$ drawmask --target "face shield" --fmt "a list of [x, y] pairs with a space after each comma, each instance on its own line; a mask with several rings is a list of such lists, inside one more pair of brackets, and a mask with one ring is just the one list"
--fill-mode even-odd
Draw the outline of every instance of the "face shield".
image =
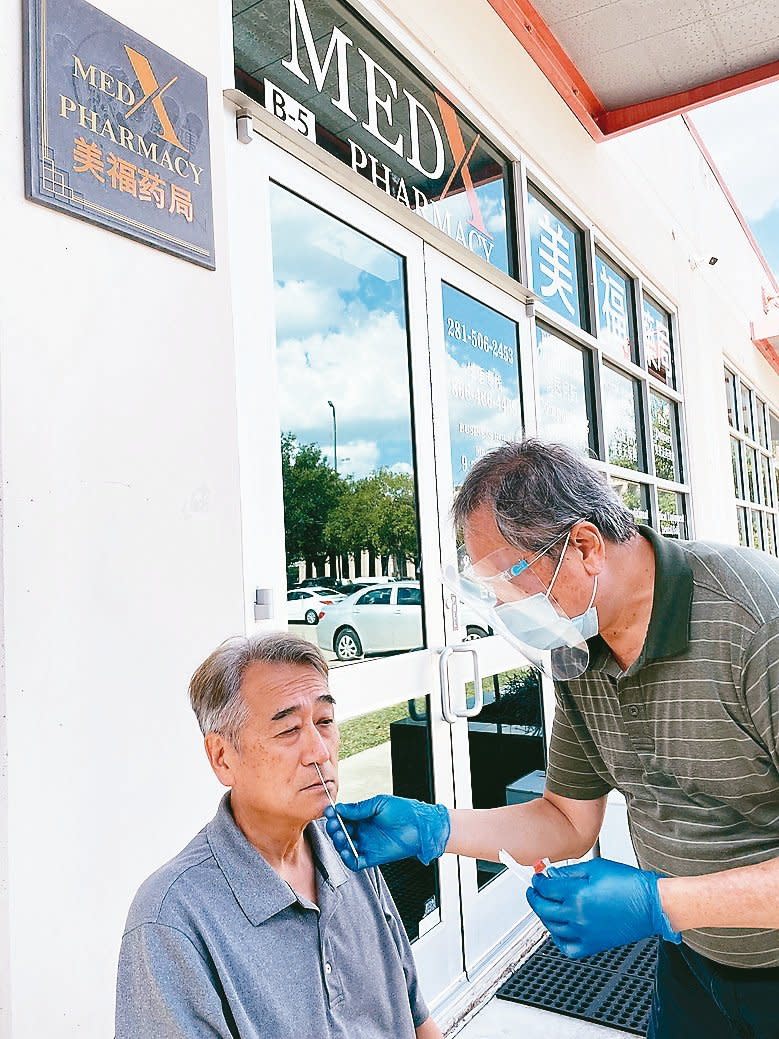
[[[497, 633], [515, 647], [535, 666], [554, 679], [562, 681], [580, 676], [586, 669], [589, 662], [589, 650], [583, 634], [552, 596], [550, 592], [561, 566], [570, 535], [569, 530], [529, 559], [517, 559], [517, 549], [508, 545], [473, 563], [463, 547], [458, 551], [458, 567], [448, 566], [443, 575], [445, 585]], [[531, 566], [564, 537], [565, 543], [548, 589], [541, 581]]]

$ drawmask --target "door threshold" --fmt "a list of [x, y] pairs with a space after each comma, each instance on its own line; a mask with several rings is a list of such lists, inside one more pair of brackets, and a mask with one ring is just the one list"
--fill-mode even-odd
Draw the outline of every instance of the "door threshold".
[[535, 950], [548, 934], [539, 920], [531, 925], [522, 924], [508, 934], [478, 963], [467, 972], [467, 978], [458, 985], [445, 993], [441, 1001], [433, 1005], [432, 1010], [435, 1019], [447, 1039], [456, 1035], [494, 994], [500, 986]]

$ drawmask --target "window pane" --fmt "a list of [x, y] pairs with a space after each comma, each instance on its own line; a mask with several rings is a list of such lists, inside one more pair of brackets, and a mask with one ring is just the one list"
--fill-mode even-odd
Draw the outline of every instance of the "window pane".
[[735, 376], [727, 369], [725, 369], [726, 400], [727, 408], [728, 422], [731, 427], [735, 429], [738, 423], [738, 410], [736, 398], [736, 391]]
[[346, 4], [331, 0], [293, 4], [288, 0], [235, 1], [232, 7], [236, 86], [297, 132], [303, 134], [406, 209], [414, 212], [482, 259], [510, 275], [514, 273], [514, 236], [511, 226], [512, 164], [447, 99], [427, 82]]
[[[430, 741], [429, 697], [404, 702], [347, 720], [339, 725], [341, 739], [339, 755], [339, 800], [356, 801], [384, 792], [432, 803], [434, 798]], [[440, 905], [438, 871], [436, 862], [426, 867], [414, 858], [380, 867], [390, 889], [409, 938], [412, 942], [419, 936], [421, 922], [423, 931]]]
[[[473, 808], [492, 808], [529, 801], [541, 795], [543, 791], [545, 759], [544, 724], [539, 673], [531, 668], [519, 668], [482, 679], [482, 687], [485, 706], [477, 717], [468, 721], [472, 798]], [[505, 870], [502, 865], [477, 859], [477, 882], [480, 889]], [[473, 682], [466, 684], [467, 706], [473, 704]]]
[[764, 535], [765, 551], [776, 556], [777, 552], [775, 520], [774, 514], [770, 513], [764, 513]]
[[671, 387], [676, 387], [676, 383], [670, 315], [645, 295], [643, 302], [643, 316], [646, 362], [648, 372]]
[[585, 329], [589, 329], [584, 281], [583, 233], [557, 209], [531, 191], [528, 195], [526, 216], [529, 223], [533, 288], [550, 308], [563, 317]]
[[652, 429], [652, 441], [656, 474], [659, 478], [679, 482], [683, 479], [681, 463], [681, 454], [679, 445], [677, 407], [675, 403], [650, 390], [650, 398]]
[[735, 494], [737, 498], [744, 499], [744, 480], [741, 460], [740, 441], [731, 437], [731, 445], [732, 468]]
[[755, 438], [762, 447], [768, 447], [767, 441], [765, 415], [765, 408], [763, 402], [758, 398], [754, 396], [754, 400], [755, 434]]
[[469, 467], [482, 455], [505, 441], [521, 439], [523, 424], [520, 382], [518, 329], [516, 323], [445, 283], [442, 287], [444, 329], [447, 359], [447, 375], [452, 471], [455, 488], [461, 484]]
[[538, 325], [537, 330], [537, 356], [536, 360], [538, 407], [538, 433], [541, 438], [565, 444], [585, 454], [596, 453], [592, 415], [592, 380], [590, 356], [588, 352], [557, 336]]
[[779, 419], [773, 413], [769, 412], [769, 447], [775, 462], [779, 462]]
[[658, 490], [659, 522], [660, 533], [668, 537], [686, 539], [687, 535], [686, 526], [684, 496], [670, 491]]
[[595, 259], [598, 306], [597, 321], [599, 341], [605, 350], [624, 360], [637, 361], [635, 325], [635, 313], [633, 283], [622, 271], [598, 252]]
[[737, 508], [737, 514], [739, 534], [739, 544], [743, 546], [749, 546], [749, 536], [747, 520], [747, 510], [741, 507]]
[[752, 408], [752, 396], [751, 392], [746, 386], [741, 385], [741, 402], [742, 428], [747, 437], [754, 439], [754, 430]]
[[[309, 575], [334, 584], [362, 573], [380, 580], [392, 576], [416, 578], [420, 567], [414, 453], [412, 440], [404, 260], [391, 251], [278, 186], [270, 188], [275, 293], [277, 360], [281, 421], [287, 566], [294, 584]], [[375, 623], [373, 606], [359, 614], [354, 611], [361, 589], [325, 608], [311, 630], [329, 660], [345, 662], [373, 652], [400, 652], [424, 645], [422, 607], [411, 617], [392, 616]], [[369, 569], [361, 570], [367, 556]]]
[[768, 506], [773, 506], [772, 493], [772, 483], [770, 471], [770, 463], [767, 455], [760, 454], [760, 468], [761, 478], [760, 482], [761, 488], [761, 501]]
[[751, 544], [753, 548], [762, 549], [763, 547], [761, 532], [760, 517], [758, 510], [751, 510], [750, 514], [751, 530]]
[[621, 479], [612, 475], [611, 482], [623, 502], [632, 512], [637, 523], [646, 525], [650, 523], [649, 494], [646, 485]]
[[645, 470], [645, 464], [640, 419], [640, 391], [637, 381], [621, 374], [605, 364], [601, 370], [603, 419], [608, 461], [624, 468]]
[[754, 502], [759, 501], [757, 479], [757, 457], [755, 449], [745, 445], [744, 449], [746, 476], [746, 484], [747, 500]]

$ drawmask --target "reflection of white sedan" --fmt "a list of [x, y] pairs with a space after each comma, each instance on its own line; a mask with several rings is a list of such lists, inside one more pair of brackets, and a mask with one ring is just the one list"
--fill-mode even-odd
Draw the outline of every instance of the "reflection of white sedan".
[[325, 609], [341, 601], [344, 597], [328, 589], [316, 587], [312, 588], [300, 588], [287, 591], [287, 618], [289, 622], [304, 622], [313, 626], [318, 622], [320, 613]]
[[[416, 581], [401, 581], [378, 585], [352, 593], [341, 602], [325, 609], [317, 630], [317, 638], [320, 648], [334, 652], [340, 661], [349, 661], [368, 654], [399, 652], [423, 647], [421, 585]], [[467, 623], [467, 633], [470, 638], [483, 637], [487, 632], [476, 619], [474, 624]]]

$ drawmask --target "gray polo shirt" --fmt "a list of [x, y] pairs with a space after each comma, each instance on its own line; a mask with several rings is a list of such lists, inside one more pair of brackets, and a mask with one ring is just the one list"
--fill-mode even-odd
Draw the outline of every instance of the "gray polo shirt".
[[319, 907], [298, 895], [267, 863], [236, 826], [226, 794], [213, 820], [172, 860], [144, 882], [133, 901], [122, 940], [117, 980], [116, 1039], [367, 1039], [410, 1039], [430, 1014], [421, 995], [408, 939], [386, 885], [378, 869], [353, 874], [344, 866], [320, 823], [311, 823], [306, 831], [316, 863]]
[[[646, 640], [638, 659], [624, 672], [600, 637], [590, 640], [591, 666], [579, 679], [557, 685], [557, 703], [550, 748], [546, 787], [558, 794], [580, 800], [596, 798], [617, 787], [626, 797], [630, 830], [638, 861], [643, 867], [674, 876], [695, 876], [763, 862], [779, 856], [779, 563], [762, 552], [709, 543], [672, 541], [643, 526], [640, 533], [651, 541], [655, 555], [654, 601]], [[685, 932], [682, 940], [699, 953], [721, 963], [739, 967], [774, 967], [779, 965], [779, 930], [703, 928]]]

